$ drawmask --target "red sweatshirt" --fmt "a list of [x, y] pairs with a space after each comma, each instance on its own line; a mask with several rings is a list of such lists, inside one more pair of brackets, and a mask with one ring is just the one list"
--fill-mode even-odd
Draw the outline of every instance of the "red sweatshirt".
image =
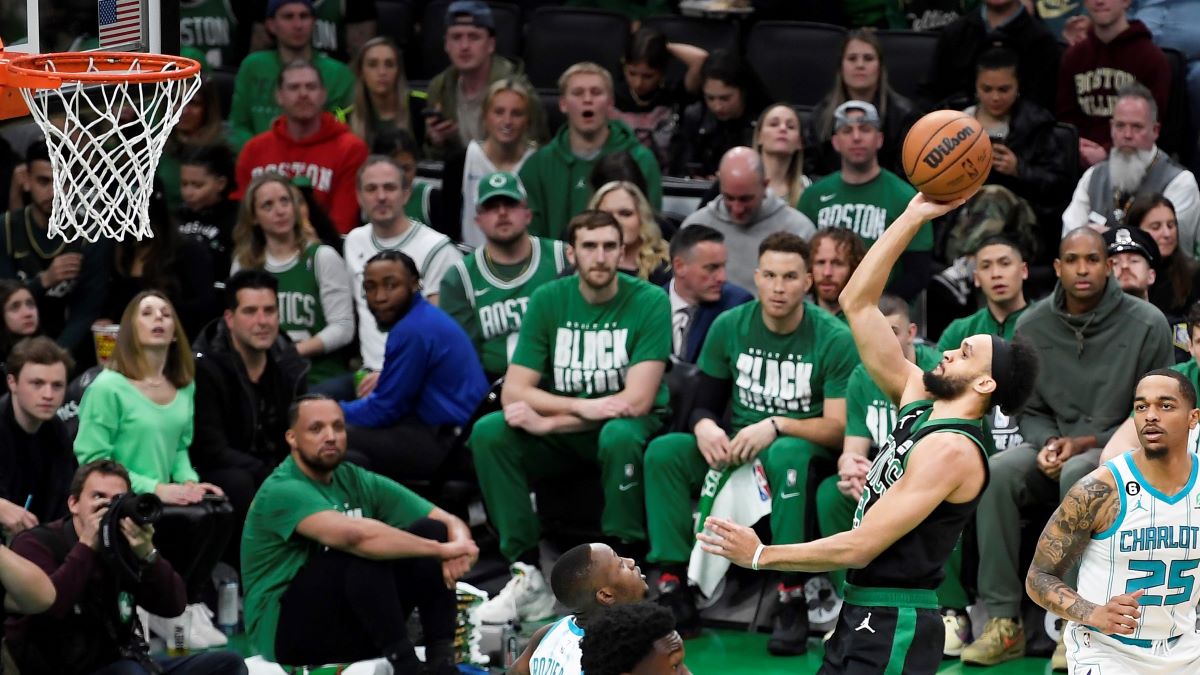
[[1111, 145], [1110, 121], [1116, 100], [1116, 90], [1135, 79], [1151, 91], [1158, 105], [1160, 123], [1167, 106], [1171, 76], [1168, 61], [1162, 52], [1152, 41], [1151, 33], [1141, 21], [1133, 20], [1127, 29], [1107, 43], [1102, 42], [1092, 29], [1085, 40], [1069, 48], [1063, 57], [1060, 68], [1057, 95], [1057, 116], [1059, 121], [1071, 123], [1078, 128], [1080, 135], [1109, 149]]
[[240, 199], [253, 177], [265, 171], [277, 172], [289, 177], [304, 175], [311, 181], [316, 202], [324, 209], [340, 232], [344, 234], [359, 225], [359, 207], [356, 192], [356, 173], [368, 154], [366, 143], [354, 135], [347, 126], [337, 121], [332, 114], [323, 111], [319, 130], [313, 135], [298, 140], [289, 136], [286, 119], [282, 116], [275, 119], [270, 130], [255, 136], [242, 148], [238, 161], [236, 173], [238, 189], [233, 198]]

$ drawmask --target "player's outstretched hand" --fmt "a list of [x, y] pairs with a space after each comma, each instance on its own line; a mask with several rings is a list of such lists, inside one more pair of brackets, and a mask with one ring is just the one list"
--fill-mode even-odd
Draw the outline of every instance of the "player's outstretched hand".
[[939, 202], [931, 199], [919, 191], [912, 199], [907, 207], [906, 211], [918, 216], [924, 221], [931, 221], [952, 211], [965, 204], [966, 199], [960, 199], [948, 202]]
[[706, 552], [724, 557], [740, 567], [751, 567], [754, 554], [761, 542], [756, 533], [750, 528], [722, 518], [708, 517], [705, 522], [705, 531], [696, 535]]
[[1105, 605], [1097, 606], [1090, 614], [1087, 624], [1104, 633], [1120, 635], [1130, 635], [1137, 629], [1137, 622], [1141, 615], [1138, 599], [1144, 594], [1145, 589], [1140, 589], [1133, 593], [1114, 596]]

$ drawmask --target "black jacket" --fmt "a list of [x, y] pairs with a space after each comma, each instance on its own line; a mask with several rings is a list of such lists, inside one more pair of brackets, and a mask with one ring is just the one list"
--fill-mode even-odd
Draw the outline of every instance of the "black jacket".
[[1068, 204], [1077, 181], [1077, 168], [1070, 165], [1071, 149], [1063, 147], [1054, 134], [1055, 118], [1048, 110], [1022, 96], [1018, 98], [1011, 112], [1009, 132], [1003, 142], [1018, 158], [1018, 174], [1015, 178], [992, 170], [986, 182], [1006, 187], [1030, 203], [1042, 227], [1053, 227], [1061, 223], [1061, 214]]
[[1054, 110], [1057, 93], [1057, 79], [1061, 50], [1055, 37], [1046, 27], [1024, 10], [1007, 24], [992, 32], [979, 10], [969, 12], [943, 29], [939, 36], [928, 77], [921, 85], [919, 97], [923, 106], [930, 109], [947, 107], [961, 109], [974, 97], [977, 61], [980, 55], [994, 46], [1003, 46], [1018, 55], [1018, 77], [1022, 95], [1049, 110]]
[[0, 497], [22, 507], [29, 501], [28, 509], [42, 524], [67, 515], [67, 500], [69, 484], [77, 467], [77, 462], [65, 424], [57, 416], [46, 422], [32, 435], [25, 432], [16, 422], [11, 394], [5, 394], [0, 399], [0, 488]]
[[[232, 347], [228, 330], [221, 318], [209, 324], [195, 342], [196, 361], [194, 433], [190, 454], [193, 464], [198, 471], [227, 468], [245, 468], [262, 480], [287, 454], [287, 446], [282, 437], [286, 421], [278, 429], [262, 431], [272, 437], [272, 447], [261, 447], [258, 413], [254, 389], [239, 354]], [[284, 415], [295, 396], [305, 393], [308, 362], [298, 354], [293, 343], [281, 334], [268, 353], [268, 371], [274, 370], [271, 393], [275, 409]]]
[[716, 173], [722, 157], [727, 150], [737, 146], [751, 146], [753, 138], [753, 127], [756, 113], [747, 102], [745, 111], [741, 117], [722, 122], [711, 113], [702, 100], [686, 107], [682, 116], [680, 131], [674, 136], [671, 154], [671, 168], [670, 175], [707, 177]]
[[[909, 130], [920, 116], [912, 101], [894, 91], [889, 91], [887, 108], [883, 113], [883, 143], [878, 154], [879, 165], [900, 176], [905, 176], [901, 155], [903, 142]], [[819, 138], [820, 131], [818, 127], [826, 109], [833, 104], [828, 94], [814, 108], [810, 123], [805, 126], [805, 174], [815, 178], [829, 175], [841, 169], [841, 160], [829, 138]], [[878, 93], [871, 103], [878, 108], [881, 104]]]

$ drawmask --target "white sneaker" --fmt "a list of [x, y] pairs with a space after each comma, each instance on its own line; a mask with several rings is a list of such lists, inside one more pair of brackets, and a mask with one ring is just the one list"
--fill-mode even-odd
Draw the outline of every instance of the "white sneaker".
[[207, 647], [221, 647], [227, 645], [228, 637], [213, 624], [213, 612], [203, 603], [196, 603], [187, 606], [185, 613], [191, 614], [191, 634], [203, 642], [207, 643]]
[[514, 620], [534, 621], [550, 617], [553, 613], [555, 599], [542, 574], [538, 568], [516, 561], [509, 567], [513, 577], [495, 597], [483, 603], [473, 610], [477, 622], [487, 624], [504, 624]]
[[189, 630], [190, 619], [189, 612], [186, 608], [184, 613], [176, 617], [163, 617], [148, 612], [146, 626], [149, 631], [164, 640], [168, 650], [172, 649], [175, 644], [175, 638], [176, 630], [184, 634], [183, 647], [189, 651], [200, 650], [208, 647], [207, 642], [198, 636], [195, 630]]
[[942, 617], [945, 629], [944, 656], [953, 657], [960, 657], [966, 645], [970, 642], [971, 628], [969, 617], [954, 610], [946, 610]]

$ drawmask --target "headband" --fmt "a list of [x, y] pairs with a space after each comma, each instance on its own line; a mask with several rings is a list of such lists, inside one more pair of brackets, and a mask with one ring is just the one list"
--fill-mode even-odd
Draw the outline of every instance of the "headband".
[[992, 343], [991, 376], [997, 384], [992, 396], [993, 400], [1002, 392], [1006, 392], [1012, 383], [1012, 362], [1011, 345], [999, 336], [991, 335]]

